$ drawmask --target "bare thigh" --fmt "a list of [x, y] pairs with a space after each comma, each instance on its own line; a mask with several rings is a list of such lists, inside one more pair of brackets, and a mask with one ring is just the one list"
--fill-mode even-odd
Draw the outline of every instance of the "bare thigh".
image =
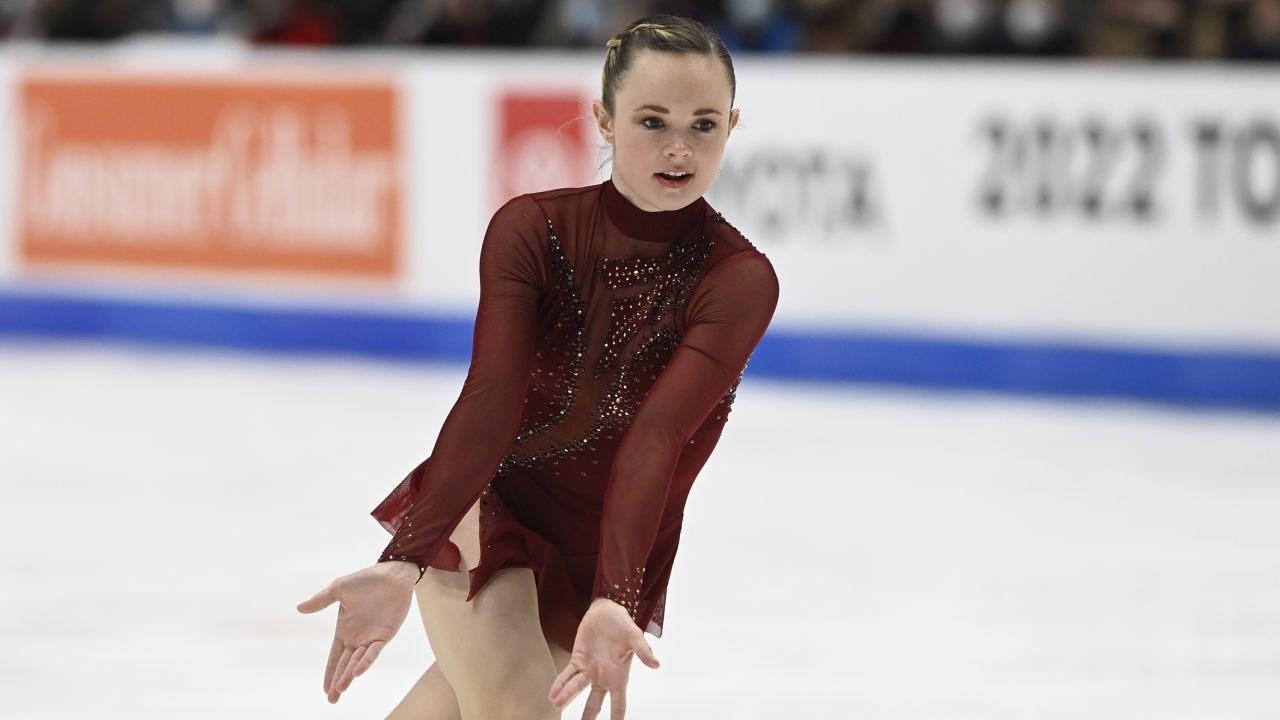
[[451, 538], [463, 555], [459, 573], [429, 568], [415, 587], [419, 610], [438, 666], [452, 688], [463, 719], [514, 717], [536, 719], [561, 717], [546, 697], [555, 676], [568, 663], [569, 653], [546, 640], [539, 621], [536, 589], [532, 571], [525, 568], [507, 568], [496, 572], [470, 602], [465, 600], [469, 589], [469, 570], [479, 562], [478, 510], [478, 503], [470, 509]]

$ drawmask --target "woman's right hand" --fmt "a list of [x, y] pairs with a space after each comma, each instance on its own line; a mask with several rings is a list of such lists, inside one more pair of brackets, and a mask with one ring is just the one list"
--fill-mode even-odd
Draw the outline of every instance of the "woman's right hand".
[[384, 646], [392, 639], [404, 621], [410, 608], [414, 585], [420, 576], [418, 568], [412, 563], [401, 561], [385, 561], [336, 579], [318, 593], [297, 605], [299, 612], [309, 614], [324, 609], [336, 601], [340, 604], [334, 639], [324, 676], [324, 689], [330, 703], [335, 703], [356, 677], [364, 673], [376, 659]]
[[579, 625], [569, 663], [555, 680], [548, 694], [548, 699], [557, 709], [563, 709], [585, 688], [592, 687], [583, 715], [583, 720], [595, 720], [601, 711], [605, 697], [610, 697], [610, 720], [624, 720], [626, 704], [626, 693], [632, 657], [639, 657], [647, 667], [657, 669], [660, 664], [640, 629], [623, 606], [611, 600], [597, 597], [592, 603]]

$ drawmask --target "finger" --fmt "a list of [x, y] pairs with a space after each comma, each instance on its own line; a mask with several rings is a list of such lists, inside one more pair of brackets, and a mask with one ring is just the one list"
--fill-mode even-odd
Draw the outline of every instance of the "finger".
[[559, 691], [573, 676], [582, 670], [576, 666], [572, 662], [554, 679], [549, 695], [556, 695]]
[[354, 651], [345, 670], [339, 679], [336, 688], [339, 692], [345, 692], [349, 687], [354, 678], [354, 669], [361, 661], [367, 652], [368, 646], [362, 646]]
[[641, 636], [638, 642], [634, 643], [634, 647], [636, 655], [647, 666], [653, 669], [659, 668], [660, 664], [648, 642]]
[[548, 693], [550, 697], [555, 697], [564, 692], [564, 687], [571, 682], [575, 676], [585, 672], [579, 666], [573, 665], [571, 661], [561, 672], [556, 678], [552, 684], [552, 692]]
[[333, 642], [327, 662], [324, 678], [324, 684], [323, 689], [327, 695], [330, 690], [335, 669], [343, 647], [342, 643], [335, 634]]
[[595, 720], [602, 708], [605, 695], [605, 690], [598, 686], [594, 686], [585, 706], [582, 720]]
[[340, 658], [335, 669], [334, 682], [330, 689], [333, 693], [338, 693], [337, 686], [337, 680], [341, 678], [344, 672], [354, 650], [350, 647], [344, 647]]
[[331, 584], [307, 599], [303, 601], [296, 606], [299, 612], [306, 614], [313, 613], [323, 609], [332, 604], [336, 599], [333, 593], [333, 585]]
[[559, 708], [562, 708], [568, 704], [585, 688], [591, 683], [585, 672], [579, 671], [563, 682], [558, 690], [554, 686], [551, 696], [551, 702]]
[[611, 711], [610, 720], [624, 720], [626, 705], [626, 691], [625, 686], [613, 689], [610, 693], [610, 705]]
[[346, 670], [347, 660], [351, 659], [351, 648], [343, 648], [342, 655], [338, 660], [338, 664], [333, 671], [333, 684], [329, 686], [329, 690], [324, 692], [329, 693], [329, 702], [332, 706], [342, 695], [338, 688], [338, 679], [342, 677], [343, 670]]
[[385, 641], [375, 641], [368, 646], [368, 651], [356, 666], [353, 673], [353, 677], [358, 677], [364, 673], [373, 663], [376, 659], [385, 645]]

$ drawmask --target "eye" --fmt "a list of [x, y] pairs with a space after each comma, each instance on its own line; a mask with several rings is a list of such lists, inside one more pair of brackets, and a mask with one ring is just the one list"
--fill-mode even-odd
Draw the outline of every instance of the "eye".
[[703, 120], [698, 123], [699, 129], [706, 133], [710, 133], [715, 131], [717, 125], [714, 121], [708, 120]]
[[[654, 117], [647, 117], [640, 122], [645, 127], [649, 129], [656, 129], [661, 126], [662, 121], [658, 118]], [[653, 121], [659, 124], [657, 125], [648, 125], [649, 121]]]

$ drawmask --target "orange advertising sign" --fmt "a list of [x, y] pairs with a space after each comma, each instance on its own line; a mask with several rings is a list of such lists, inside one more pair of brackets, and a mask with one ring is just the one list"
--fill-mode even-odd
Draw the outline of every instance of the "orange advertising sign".
[[399, 148], [395, 88], [390, 82], [247, 82], [213, 78], [163, 79], [137, 75], [67, 76], [31, 74], [20, 81], [17, 100], [21, 131], [20, 143], [18, 226], [23, 261], [30, 265], [93, 264], [179, 267], [228, 271], [267, 271], [389, 278], [396, 274], [401, 253]]

